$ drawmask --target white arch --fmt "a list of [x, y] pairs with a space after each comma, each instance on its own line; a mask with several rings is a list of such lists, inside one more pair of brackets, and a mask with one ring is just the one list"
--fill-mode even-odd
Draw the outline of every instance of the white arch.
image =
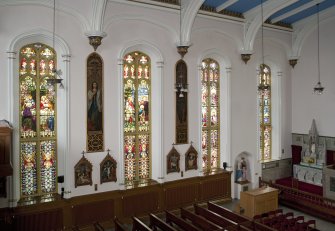
[[[215, 48], [214, 48], [203, 51], [201, 56], [198, 59], [198, 64], [199, 68], [197, 82], [198, 89], [201, 89], [201, 80], [200, 76], [202, 59], [211, 58], [215, 60], [219, 63], [220, 67], [220, 116], [220, 121], [222, 121], [220, 131], [220, 148], [221, 146], [220, 155], [220, 167], [222, 162], [227, 162], [230, 167], [232, 159], [231, 152], [231, 91], [230, 81], [231, 77], [231, 61], [228, 56], [225, 55], [224, 52]], [[199, 90], [197, 95], [198, 109], [198, 122], [199, 120], [198, 140], [201, 140], [201, 135], [202, 131], [201, 126], [201, 91]], [[198, 158], [198, 166], [201, 166], [202, 166], [202, 158]], [[200, 141], [198, 145], [198, 150], [202, 150]], [[199, 172], [201, 175], [202, 168], [200, 167]], [[222, 109], [225, 113], [221, 113]]]
[[[301, 53], [301, 50], [308, 36], [313, 33], [313, 31], [317, 29], [316, 21], [315, 19], [315, 15], [307, 18], [293, 25], [294, 30], [297, 31], [292, 49], [292, 54], [289, 56], [299, 58]], [[320, 21], [320, 25], [327, 23], [335, 18], [335, 6], [332, 7], [319, 13]]]
[[297, 1], [298, 0], [278, 0], [274, 1], [268, 1], [264, 3], [263, 8], [263, 18], [262, 20], [261, 7], [256, 8], [251, 10], [245, 14], [246, 16], [247, 21], [245, 33], [244, 38], [244, 50], [245, 52], [249, 52], [253, 50], [254, 41], [258, 31], [261, 26], [266, 19], [276, 12], [280, 10]]
[[[77, 11], [78, 10], [67, 5], [62, 6], [64, 5], [57, 6], [56, 4], [56, 10], [65, 13], [74, 17], [78, 21], [81, 26], [83, 32], [88, 31], [90, 31], [90, 25], [88, 21], [81, 13]], [[53, 9], [53, 5], [51, 1], [47, 1], [39, 0], [41, 1], [31, 0], [24, 1], [16, 0], [4, 0], [2, 3], [0, 0], [0, 5], [5, 6], [10, 6], [27, 5], [32, 6], [30, 5], [35, 5], [42, 6]]]
[[104, 27], [104, 31], [108, 31], [109, 28], [112, 24], [127, 21], [137, 21], [144, 22], [149, 24], [154, 25], [164, 30], [165, 30], [177, 41], [179, 40], [178, 35], [178, 33], [176, 29], [169, 26], [166, 24], [158, 22], [160, 21], [150, 19], [141, 15], [126, 15], [122, 14], [124, 15], [116, 15], [105, 20]]
[[217, 33], [222, 36], [229, 39], [230, 40], [236, 45], [237, 49], [241, 49], [239, 48], [243, 47], [243, 42], [240, 37], [236, 36], [233, 36], [233, 34], [226, 33], [226, 32], [217, 28], [211, 27], [203, 27], [199, 28], [196, 28], [192, 30], [192, 34], [198, 33], [198, 32], [202, 34], [209, 34], [205, 32], [213, 32]]
[[120, 134], [119, 151], [120, 169], [118, 179], [120, 179], [120, 185], [124, 185], [124, 169], [123, 146], [123, 95], [123, 57], [130, 52], [139, 51], [148, 55], [151, 60], [151, 101], [151, 118], [152, 122], [151, 141], [151, 151], [152, 155], [151, 160], [152, 178], [161, 182], [163, 181], [165, 174], [165, 158], [163, 157], [164, 149], [164, 137], [162, 120], [164, 122], [163, 115], [163, 98], [164, 94], [163, 81], [163, 67], [164, 61], [162, 53], [159, 48], [155, 45], [143, 40], [134, 40], [125, 44], [123, 49], [119, 53], [119, 76], [118, 80], [120, 104], [119, 133]]
[[[55, 39], [55, 49], [57, 53], [57, 67], [61, 69], [63, 73], [62, 77], [65, 88], [64, 90], [58, 90], [57, 97], [57, 107], [58, 115], [57, 120], [63, 123], [57, 123], [58, 128], [57, 133], [58, 167], [58, 174], [66, 176], [68, 171], [71, 171], [65, 163], [69, 163], [69, 157], [70, 131], [68, 123], [70, 116], [69, 104], [70, 100], [69, 95], [70, 84], [69, 77], [69, 57], [70, 59], [69, 47], [63, 39], [57, 36]], [[8, 99], [10, 100], [8, 110], [10, 113], [9, 117], [13, 125], [15, 131], [19, 131], [19, 106], [19, 84], [18, 80], [19, 72], [19, 65], [15, 58], [19, 55], [19, 52], [22, 47], [27, 44], [39, 42], [48, 45], [52, 47], [53, 37], [51, 32], [40, 29], [35, 29], [15, 36], [9, 45], [7, 53], [9, 54], [8, 61], [8, 71], [9, 95]], [[18, 155], [14, 155], [13, 160], [14, 170], [12, 179], [13, 193], [12, 197], [15, 202], [19, 199], [20, 195], [19, 169], [19, 164], [20, 160]], [[13, 153], [19, 153], [19, 133], [14, 131], [13, 142]], [[65, 182], [65, 190], [70, 189], [70, 185], [69, 182]]]

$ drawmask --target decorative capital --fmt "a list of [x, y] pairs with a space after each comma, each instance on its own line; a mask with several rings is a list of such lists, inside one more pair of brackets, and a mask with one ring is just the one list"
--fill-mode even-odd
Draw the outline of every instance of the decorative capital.
[[247, 63], [250, 59], [251, 58], [251, 54], [241, 54], [241, 58], [245, 63], [246, 65]]
[[298, 59], [291, 59], [290, 58], [289, 63], [292, 67], [293, 69], [297, 63]]
[[181, 55], [182, 59], [187, 52], [188, 52], [188, 47], [190, 46], [177, 46], [177, 49], [178, 53]]
[[93, 46], [94, 50], [95, 52], [97, 48], [99, 48], [97, 47], [101, 45], [102, 38], [104, 37], [101, 36], [91, 36], [87, 37], [89, 38], [89, 44]]

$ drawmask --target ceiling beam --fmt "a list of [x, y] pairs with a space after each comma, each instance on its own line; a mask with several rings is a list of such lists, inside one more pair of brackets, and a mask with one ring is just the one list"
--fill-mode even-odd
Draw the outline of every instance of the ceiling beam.
[[227, 8], [237, 2], [239, 0], [230, 0], [226, 1], [226, 2], [222, 4], [217, 7], [216, 8], [216, 12], [219, 12]]
[[325, 0], [315, 0], [313, 1], [312, 1], [303, 5], [288, 12], [272, 19], [271, 22], [274, 23], [278, 22], [282, 20], [298, 13], [314, 6], [324, 1]]

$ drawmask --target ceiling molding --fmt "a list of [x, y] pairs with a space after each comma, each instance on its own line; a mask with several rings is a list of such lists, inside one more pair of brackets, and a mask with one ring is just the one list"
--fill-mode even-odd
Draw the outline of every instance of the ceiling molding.
[[272, 19], [271, 22], [274, 23], [281, 21], [298, 13], [312, 7], [324, 1], [325, 0], [315, 0], [311, 2], [309, 2], [286, 13], [281, 15], [277, 17]]
[[216, 11], [219, 12], [223, 10], [236, 3], [238, 0], [230, 0], [226, 1], [226, 2], [222, 4], [217, 7], [216, 6]]

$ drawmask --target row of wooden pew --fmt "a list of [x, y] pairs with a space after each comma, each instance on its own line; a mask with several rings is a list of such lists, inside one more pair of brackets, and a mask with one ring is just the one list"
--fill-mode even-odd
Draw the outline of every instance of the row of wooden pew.
[[[292, 230], [298, 231], [303, 230], [310, 230], [308, 229], [302, 229], [301, 226], [294, 222], [301, 223], [301, 217], [293, 217], [293, 213], [289, 213], [283, 214], [282, 210], [274, 211], [254, 217], [254, 219], [250, 219], [246, 217], [211, 202], [207, 202], [207, 206], [201, 206], [195, 203], [192, 209], [180, 208], [180, 211], [174, 212], [166, 211], [160, 216], [153, 214], [149, 214], [149, 221], [145, 222], [137, 217], [132, 217], [132, 231], [149, 231], [153, 230], [172, 231], [178, 231], [182, 230], [189, 231], [217, 231], [221, 230], [234, 231], [267, 231], [284, 230], [280, 227], [272, 224], [279, 224], [281, 225], [286, 224], [284, 220], [292, 219], [289, 226], [285, 226], [287, 231]], [[114, 221], [115, 227], [115, 231], [125, 231], [129, 229], [116, 218]], [[95, 223], [94, 226], [95, 231], [106, 231], [99, 223]], [[278, 219], [280, 218], [284, 218], [280, 221]], [[299, 227], [294, 230], [293, 227]], [[75, 228], [74, 231], [78, 231]]]
[[268, 212], [263, 214], [254, 216], [254, 220], [261, 223], [280, 231], [297, 231], [316, 230], [316, 221], [314, 220], [309, 220], [305, 221], [305, 217], [303, 216], [294, 216], [293, 212], [291, 212], [283, 213], [283, 209], [276, 209], [278, 210], [270, 211]]
[[153, 214], [149, 215], [150, 220], [148, 225], [135, 216], [133, 219], [133, 231], [142, 231], [157, 230], [157, 228], [164, 231], [175, 231], [179, 230], [192, 231], [199, 231], [203, 230], [208, 231], [216, 231], [220, 230], [235, 231], [239, 230], [244, 231], [250, 231], [254, 230], [258, 231], [274, 231], [275, 229], [268, 227], [263, 224], [253, 221], [247, 218], [215, 204], [211, 202], [207, 202], [207, 209], [196, 204], [194, 206], [193, 211], [183, 208], [180, 209], [180, 216], [168, 211], [165, 211], [165, 220]]

